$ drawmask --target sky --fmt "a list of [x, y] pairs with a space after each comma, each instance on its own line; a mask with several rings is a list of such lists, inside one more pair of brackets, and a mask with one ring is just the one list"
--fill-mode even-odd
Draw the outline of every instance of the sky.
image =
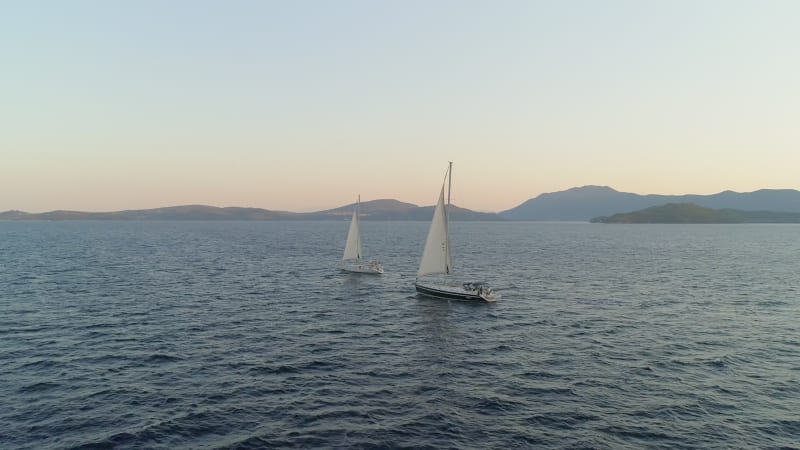
[[54, 1], [7, 1], [0, 16], [0, 211], [11, 209], [38, 212], [60, 209], [103, 211], [195, 204], [256, 207], [275, 210], [311, 211], [351, 204], [359, 193], [363, 201], [388, 197], [425, 206], [436, 202], [448, 161], [453, 161], [453, 203], [479, 211], [503, 211], [540, 194], [586, 185], [603, 185], [638, 194], [710, 194], [725, 190], [800, 189], [800, 1], [681, 0], [453, 1], [442, 0], [338, 1]]

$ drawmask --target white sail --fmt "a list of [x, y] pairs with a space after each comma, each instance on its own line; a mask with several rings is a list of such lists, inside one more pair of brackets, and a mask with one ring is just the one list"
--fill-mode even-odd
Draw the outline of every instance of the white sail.
[[362, 254], [360, 234], [358, 212], [358, 203], [355, 210], [354, 210], [347, 238], [345, 250], [344, 251], [343, 260], [360, 259]]
[[452, 266], [448, 233], [448, 223], [447, 214], [444, 201], [444, 186], [443, 184], [429, 231], [426, 243], [417, 276], [420, 277], [431, 274], [449, 274]]

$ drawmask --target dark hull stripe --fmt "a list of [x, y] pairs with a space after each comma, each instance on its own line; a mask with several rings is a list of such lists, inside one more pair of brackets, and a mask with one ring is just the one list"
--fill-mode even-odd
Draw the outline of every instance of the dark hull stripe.
[[419, 293], [433, 297], [440, 298], [461, 300], [474, 301], [487, 301], [479, 295], [473, 294], [447, 291], [431, 288], [417, 284], [415, 284], [415, 288]]

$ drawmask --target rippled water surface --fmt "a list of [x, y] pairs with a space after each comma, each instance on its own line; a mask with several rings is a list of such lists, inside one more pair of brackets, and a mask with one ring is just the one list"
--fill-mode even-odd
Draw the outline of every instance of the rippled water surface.
[[388, 272], [381, 276], [343, 274], [336, 270], [349, 224], [345, 222], [0, 222], [0, 448], [262, 448], [266, 447], [551, 448], [599, 447], [775, 448], [800, 446], [800, 225], [615, 225], [523, 223], [452, 223], [456, 267], [490, 282], [503, 297], [493, 306], [428, 299], [415, 296], [412, 284], [428, 225], [420, 222], [362, 222], [366, 253], [381, 257]]

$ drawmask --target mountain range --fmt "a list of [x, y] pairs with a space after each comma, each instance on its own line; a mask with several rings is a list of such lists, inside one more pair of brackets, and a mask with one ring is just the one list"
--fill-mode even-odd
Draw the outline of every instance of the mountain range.
[[[231, 207], [218, 207], [203, 205], [189, 205], [137, 210], [130, 210], [111, 212], [85, 212], [60, 210], [41, 213], [29, 213], [13, 210], [0, 213], [0, 220], [348, 220], [352, 216], [355, 204], [350, 204], [338, 208], [316, 212], [302, 213], [269, 210], [257, 208]], [[420, 206], [391, 199], [380, 199], [361, 203], [361, 220], [416, 220], [425, 221], [430, 220], [433, 214], [433, 206]], [[498, 214], [478, 212], [452, 205], [450, 211], [450, 217], [454, 220], [487, 221], [504, 220]]]
[[[800, 191], [788, 189], [778, 190], [765, 189], [752, 192], [741, 193], [726, 191], [711, 195], [644, 195], [622, 192], [603, 186], [584, 186], [557, 192], [542, 194], [525, 202], [514, 208], [497, 213], [478, 212], [452, 205], [450, 219], [466, 221], [494, 221], [501, 220], [524, 221], [588, 221], [595, 217], [608, 216], [671, 203], [690, 203], [703, 207], [717, 209], [733, 209], [747, 211], [800, 212]], [[315, 212], [303, 213], [239, 207], [219, 207], [200, 205], [190, 205], [138, 210], [107, 212], [53, 211], [42, 213], [28, 213], [20, 211], [8, 211], [0, 213], [0, 220], [346, 220], [352, 215], [354, 204], [348, 204], [338, 208]], [[434, 206], [420, 206], [391, 199], [380, 199], [361, 203], [361, 220], [413, 220], [426, 221], [431, 219]]]
[[542, 194], [525, 202], [515, 208], [499, 213], [502, 217], [508, 220], [547, 221], [587, 221], [593, 218], [638, 210], [670, 203], [689, 203], [708, 208], [753, 211], [800, 212], [800, 191], [788, 189], [780, 190], [764, 189], [752, 192], [741, 193], [726, 191], [710, 195], [643, 195], [617, 191], [607, 186], [584, 186], [563, 191]]

